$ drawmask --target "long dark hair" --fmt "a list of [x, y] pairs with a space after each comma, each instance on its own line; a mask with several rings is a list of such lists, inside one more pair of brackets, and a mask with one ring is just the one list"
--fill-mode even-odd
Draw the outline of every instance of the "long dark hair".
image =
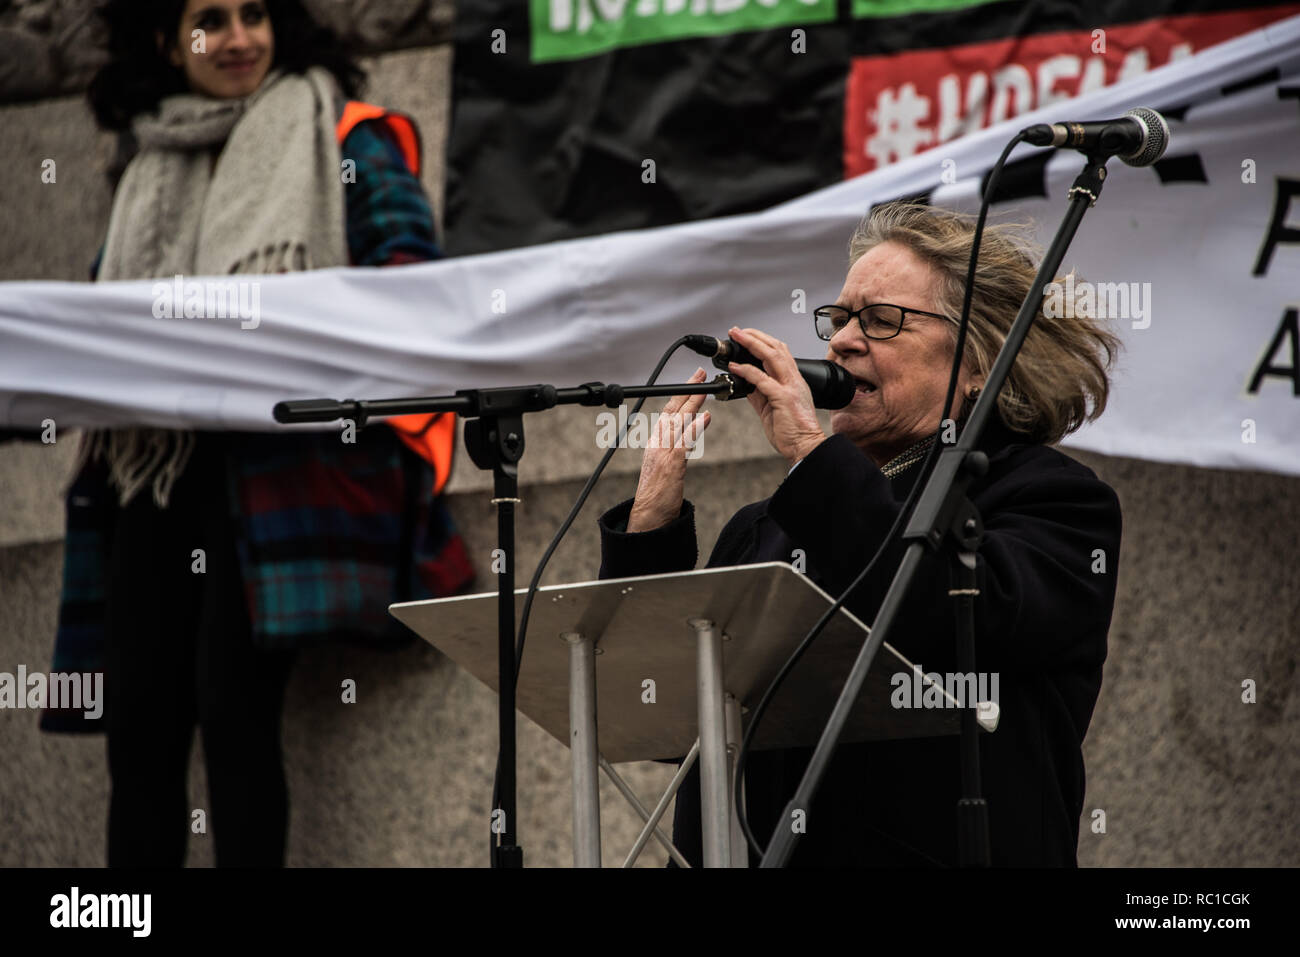
[[[100, 128], [116, 131], [127, 131], [134, 116], [154, 111], [164, 96], [189, 90], [182, 71], [170, 63], [157, 49], [155, 33], [160, 32], [171, 41], [175, 39], [186, 0], [107, 0], [96, 10], [108, 33], [109, 61], [97, 71], [88, 88], [88, 101]], [[349, 50], [333, 31], [315, 21], [299, 0], [264, 0], [276, 42], [273, 66], [299, 73], [314, 65], [322, 67], [333, 74], [348, 99], [357, 99], [367, 78]]]

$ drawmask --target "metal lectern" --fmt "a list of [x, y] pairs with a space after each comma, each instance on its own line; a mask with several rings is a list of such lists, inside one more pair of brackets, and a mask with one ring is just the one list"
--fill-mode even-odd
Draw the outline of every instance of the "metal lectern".
[[[732, 804], [732, 776], [742, 734], [742, 717], [833, 599], [787, 563], [771, 563], [543, 587], [534, 600], [517, 693], [517, 709], [572, 750], [574, 866], [600, 867], [598, 768], [605, 771], [646, 824], [623, 865], [630, 866], [652, 835], [680, 865], [686, 862], [657, 824], [693, 763], [700, 763], [704, 866], [747, 866], [748, 854]], [[770, 705], [753, 745], [757, 750], [814, 746], [869, 628], [842, 608], [800, 661]], [[396, 604], [389, 607], [392, 614], [495, 692], [498, 674], [497, 597], [494, 593]], [[957, 734], [960, 713], [952, 696], [940, 688], [947, 707], [895, 709], [891, 704], [891, 676], [918, 670], [886, 642], [862, 690], [843, 742]], [[648, 811], [612, 767], [619, 762], [684, 758], [681, 768], [653, 809]], [[527, 589], [516, 590], [517, 617]]]

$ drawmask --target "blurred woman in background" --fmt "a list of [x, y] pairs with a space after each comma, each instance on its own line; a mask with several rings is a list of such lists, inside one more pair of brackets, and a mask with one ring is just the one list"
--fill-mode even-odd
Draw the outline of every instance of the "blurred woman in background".
[[[467, 555], [438, 494], [449, 469], [454, 419], [410, 416], [356, 432], [351, 443], [338, 433], [240, 433], [132, 428], [90, 432], [84, 440], [81, 469], [69, 493], [67, 549], [55, 669], [105, 671], [107, 709], [104, 721], [86, 723], [68, 712], [46, 712], [45, 730], [107, 730], [111, 793], [108, 834], [109, 865], [181, 866], [193, 815], [186, 788], [193, 728], [200, 727], [210, 794], [208, 813], [218, 865], [281, 865], [287, 848], [288, 798], [280, 745], [280, 714], [296, 650], [339, 638], [385, 647], [404, 640], [386, 612], [390, 602], [456, 593], [473, 578]], [[334, 35], [313, 20], [298, 0], [109, 0], [101, 9], [111, 57], [92, 81], [88, 98], [100, 127], [122, 133], [136, 151], [115, 190], [108, 234], [91, 275], [99, 281], [184, 276], [257, 275], [351, 265], [391, 265], [439, 258], [432, 212], [418, 180], [419, 140], [411, 120], [354, 100], [365, 77]]]

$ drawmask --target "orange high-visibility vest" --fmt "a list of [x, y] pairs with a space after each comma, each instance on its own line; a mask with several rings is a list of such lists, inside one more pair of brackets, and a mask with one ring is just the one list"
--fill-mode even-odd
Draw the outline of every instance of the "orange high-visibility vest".
[[[440, 493], [449, 477], [456, 438], [456, 415], [448, 413], [434, 414], [417, 414], [389, 417], [384, 422], [394, 430], [402, 441], [433, 468], [435, 474], [434, 495]], [[373, 119], [382, 120], [397, 139], [408, 167], [414, 176], [420, 176], [421, 150], [419, 137], [413, 122], [402, 114], [388, 112], [380, 106], [349, 100], [336, 127], [336, 137], [340, 146], [354, 127], [361, 122]]]

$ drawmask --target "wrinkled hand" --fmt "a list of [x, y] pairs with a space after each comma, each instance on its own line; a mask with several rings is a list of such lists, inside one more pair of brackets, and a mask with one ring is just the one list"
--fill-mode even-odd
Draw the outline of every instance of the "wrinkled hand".
[[[679, 516], [684, 497], [684, 479], [688, 452], [698, 441], [711, 419], [710, 412], [698, 413], [707, 396], [702, 395], [674, 396], [666, 403], [653, 428], [644, 454], [638, 486], [627, 526], [627, 532], [649, 531], [667, 524]], [[688, 381], [692, 383], [705, 381], [706, 372], [698, 368]]]
[[761, 419], [766, 436], [773, 447], [792, 467], [825, 440], [826, 436], [817, 418], [811, 391], [799, 372], [793, 356], [785, 343], [757, 329], [731, 327], [729, 336], [763, 363], [763, 367], [730, 363], [728, 371], [756, 387], [747, 399]]

